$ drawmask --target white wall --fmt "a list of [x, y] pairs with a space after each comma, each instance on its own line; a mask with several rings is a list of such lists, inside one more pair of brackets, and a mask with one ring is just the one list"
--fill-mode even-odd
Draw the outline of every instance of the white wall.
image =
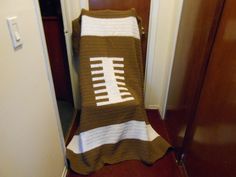
[[[0, 13], [0, 104], [0, 177], [61, 177], [65, 166], [64, 159], [57, 122], [58, 118], [58, 113], [55, 104], [55, 93], [51, 89], [52, 78], [49, 69], [47, 54], [45, 56], [44, 47], [45, 41], [41, 41], [40, 30], [42, 30], [42, 24], [38, 25], [37, 9], [38, 11], [36, 0], [1, 0]], [[17, 50], [13, 49], [5, 18], [10, 16], [18, 16], [19, 28], [23, 41], [23, 47]]]
[[159, 109], [160, 113], [164, 118], [167, 97], [170, 77], [174, 55], [175, 47], [177, 36], [180, 18], [180, 16], [182, 9], [183, 0], [151, 0], [151, 10], [150, 19], [149, 34], [148, 47], [146, 69], [146, 73], [145, 86], [146, 84], [145, 93], [145, 104], [146, 108], [153, 109]]

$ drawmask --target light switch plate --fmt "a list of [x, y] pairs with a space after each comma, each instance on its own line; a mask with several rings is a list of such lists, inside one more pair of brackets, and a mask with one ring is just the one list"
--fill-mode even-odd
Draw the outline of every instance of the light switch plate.
[[17, 48], [21, 46], [22, 45], [22, 41], [21, 36], [19, 30], [17, 19], [17, 18], [18, 17], [15, 16], [7, 18], [7, 20], [8, 26], [12, 41], [14, 49], [15, 48]]

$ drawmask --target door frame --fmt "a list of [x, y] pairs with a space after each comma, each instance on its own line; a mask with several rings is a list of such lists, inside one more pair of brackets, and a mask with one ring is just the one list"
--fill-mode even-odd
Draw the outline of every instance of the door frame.
[[[149, 27], [149, 32], [147, 54], [146, 66], [145, 81], [145, 102], [146, 108], [159, 109], [161, 113], [162, 117], [164, 117], [166, 100], [167, 96], [170, 77], [177, 36], [180, 18], [180, 16], [182, 9], [183, 0], [179, 0], [176, 13], [174, 13], [175, 17], [175, 24], [170, 27], [174, 27], [173, 31], [171, 30], [174, 34], [168, 34], [171, 39], [169, 45], [165, 48], [170, 54], [167, 60], [160, 60], [159, 56], [162, 56], [161, 51], [156, 52], [156, 48], [161, 45], [157, 42], [161, 34], [162, 35], [159, 29], [160, 23], [162, 16], [159, 14], [164, 10], [166, 10], [164, 5], [163, 7], [164, 0], [151, 0], [150, 8]], [[76, 17], [79, 15], [79, 11], [83, 8], [88, 9], [88, 0], [76, 0], [70, 1], [64, 0], [60, 0], [63, 15], [63, 19], [64, 31], [66, 39], [67, 47], [68, 60], [69, 64], [72, 87], [73, 97], [76, 108], [79, 108], [80, 102], [79, 104], [78, 90], [74, 87], [78, 85], [78, 81], [74, 82], [78, 77], [76, 75], [76, 71], [74, 71], [73, 60], [73, 56], [71, 42], [71, 35], [72, 31], [71, 22]], [[62, 150], [65, 158], [65, 166], [67, 166], [66, 155], [66, 148], [59, 116], [53, 83], [46, 43], [42, 23], [38, 0], [33, 0], [35, 8], [37, 15], [39, 32], [44, 50], [45, 64], [47, 69], [48, 77], [50, 85], [51, 94], [53, 98], [53, 102], [56, 115]], [[154, 105], [151, 104], [151, 99], [153, 98], [152, 93], [158, 91], [158, 89], [161, 91], [157, 94], [163, 99], [161, 100], [154, 100]], [[155, 72], [160, 66], [165, 68], [160, 71], [158, 76], [155, 76]], [[71, 6], [76, 11], [72, 13]], [[158, 82], [159, 83], [157, 91], [156, 86]], [[74, 3], [78, 6], [73, 6]], [[155, 65], [156, 62], [159, 65]]]
[[33, 2], [35, 9], [39, 33], [40, 36], [43, 49], [43, 53], [44, 57], [45, 67], [47, 71], [47, 75], [49, 83], [50, 89], [53, 105], [54, 110], [57, 124], [59, 137], [58, 136], [61, 145], [61, 149], [64, 156], [64, 163], [65, 165], [62, 173], [62, 177], [66, 177], [68, 164], [67, 165], [66, 155], [66, 151], [65, 142], [62, 129], [59, 113], [59, 111], [57, 105], [56, 96], [53, 81], [51, 69], [49, 59], [46, 42], [43, 26], [41, 12], [40, 13], [40, 8], [38, 0], [33, 0]]
[[176, 45], [181, 14], [184, 0], [177, 0], [179, 1], [171, 0], [151, 0], [150, 10], [149, 31], [148, 45], [147, 54], [146, 69], [145, 80], [145, 107], [149, 109], [158, 109], [163, 120], [165, 116], [166, 108], [170, 80]]

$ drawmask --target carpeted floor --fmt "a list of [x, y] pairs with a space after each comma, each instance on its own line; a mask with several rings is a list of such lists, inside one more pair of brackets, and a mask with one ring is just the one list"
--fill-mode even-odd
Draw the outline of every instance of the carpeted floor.
[[[174, 151], [170, 151], [161, 159], [151, 166], [148, 166], [139, 161], [135, 160], [133, 160], [122, 162], [118, 164], [112, 165], [108, 165], [104, 167], [100, 170], [88, 176], [89, 177], [184, 177], [184, 173], [183, 173], [181, 168], [176, 164], [175, 160], [175, 156], [173, 152]], [[167, 130], [165, 126], [164, 121], [161, 120], [158, 111], [152, 110], [148, 110], [147, 112], [149, 119], [150, 122], [154, 129], [162, 136], [168, 140], [168, 135]], [[69, 169], [68, 176], [66, 177], [85, 177], [82, 175], [77, 174], [70, 170]]]

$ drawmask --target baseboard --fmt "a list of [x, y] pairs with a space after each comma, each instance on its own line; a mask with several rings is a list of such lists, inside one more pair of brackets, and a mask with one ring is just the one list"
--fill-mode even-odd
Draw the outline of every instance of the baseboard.
[[67, 177], [67, 173], [68, 171], [66, 165], [63, 170], [63, 172], [61, 176], [62, 177]]
[[160, 106], [159, 108], [159, 105], [146, 105], [145, 108], [148, 109], [155, 109], [159, 110]]

